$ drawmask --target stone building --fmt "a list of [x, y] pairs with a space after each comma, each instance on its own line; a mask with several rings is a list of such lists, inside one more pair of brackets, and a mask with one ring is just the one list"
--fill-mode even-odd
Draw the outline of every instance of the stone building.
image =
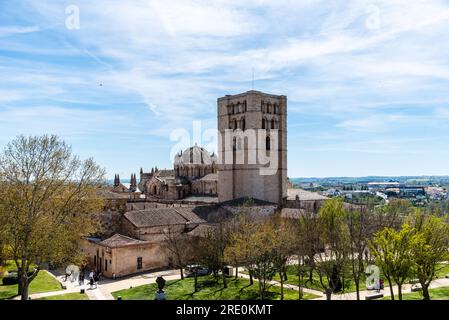
[[139, 272], [168, 266], [169, 262], [167, 253], [159, 243], [153, 243], [146, 241], [133, 238], [118, 233], [104, 240], [94, 237], [89, 237], [83, 240], [82, 247], [89, 263], [89, 267], [101, 273], [106, 277], [111, 278], [120, 277]]
[[[280, 205], [287, 199], [287, 100], [286, 96], [271, 95], [256, 91], [249, 91], [245, 93], [234, 95], [228, 95], [218, 99], [217, 114], [218, 119], [219, 143], [218, 147], [220, 162], [218, 176], [218, 196], [220, 202], [246, 197], [263, 200]], [[267, 168], [267, 164], [260, 162], [260, 155], [269, 156], [276, 161], [274, 171], [264, 175], [262, 168]], [[252, 135], [258, 141], [250, 141]]]
[[196, 145], [178, 154], [174, 158], [174, 170], [164, 170], [160, 171], [156, 168], [149, 173], [145, 173], [141, 169], [141, 177], [139, 185], [140, 188], [148, 199], [158, 199], [177, 200], [185, 198], [191, 195], [198, 195], [217, 196], [217, 155], [211, 154], [203, 148]]
[[82, 243], [82, 247], [90, 267], [108, 277], [119, 277], [148, 270], [168, 267], [173, 263], [165, 244], [168, 232], [185, 234], [193, 239], [201, 234], [197, 231], [207, 222], [194, 213], [192, 208], [165, 208], [153, 208], [142, 210], [134, 210], [126, 212], [120, 215], [120, 219], [113, 235], [106, 237], [102, 234], [96, 237], [86, 237]]

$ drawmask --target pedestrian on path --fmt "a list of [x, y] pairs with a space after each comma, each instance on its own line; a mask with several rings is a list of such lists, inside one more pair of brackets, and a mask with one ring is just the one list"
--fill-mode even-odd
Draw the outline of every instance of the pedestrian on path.
[[85, 285], [84, 284], [84, 271], [81, 271], [79, 275], [79, 280], [78, 278], [79, 282], [79, 286]]
[[89, 275], [90, 288], [92, 289], [94, 284], [94, 280], [95, 274], [93, 270], [92, 270]]

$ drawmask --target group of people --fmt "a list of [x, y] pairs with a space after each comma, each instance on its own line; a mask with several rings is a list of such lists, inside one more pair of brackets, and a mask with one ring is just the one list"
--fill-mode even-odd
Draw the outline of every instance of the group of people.
[[[93, 270], [91, 270], [91, 271], [89, 274], [89, 284], [91, 289], [95, 286], [96, 289], [98, 283], [100, 280], [102, 275], [101, 272], [97, 272]], [[85, 278], [85, 274], [84, 270], [80, 271], [80, 272], [78, 280], [79, 280], [79, 286], [82, 286], [84, 283]]]

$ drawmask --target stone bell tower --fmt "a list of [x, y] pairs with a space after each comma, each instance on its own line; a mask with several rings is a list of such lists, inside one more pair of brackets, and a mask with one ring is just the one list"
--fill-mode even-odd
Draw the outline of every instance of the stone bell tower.
[[248, 91], [248, 92], [235, 95], [228, 95], [218, 99], [218, 148], [219, 152], [218, 189], [219, 202], [248, 197], [282, 205], [287, 196], [287, 97], [262, 93], [258, 91]]

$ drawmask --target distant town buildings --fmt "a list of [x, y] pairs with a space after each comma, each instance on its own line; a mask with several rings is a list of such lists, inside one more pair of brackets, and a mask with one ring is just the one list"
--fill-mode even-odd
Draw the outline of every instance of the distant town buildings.
[[418, 185], [411, 183], [409, 184], [396, 181], [371, 181], [373, 182], [348, 184], [335, 183], [335, 187], [331, 184], [326, 187], [318, 185], [314, 182], [314, 188], [320, 188], [325, 189], [320, 192], [323, 196], [332, 197], [343, 197], [349, 202], [357, 201], [356, 199], [371, 197], [377, 198], [378, 201], [388, 202], [392, 199], [406, 199], [417, 205], [424, 205], [430, 201], [443, 201], [449, 199], [449, 192], [446, 188], [439, 186], [430, 186]]

